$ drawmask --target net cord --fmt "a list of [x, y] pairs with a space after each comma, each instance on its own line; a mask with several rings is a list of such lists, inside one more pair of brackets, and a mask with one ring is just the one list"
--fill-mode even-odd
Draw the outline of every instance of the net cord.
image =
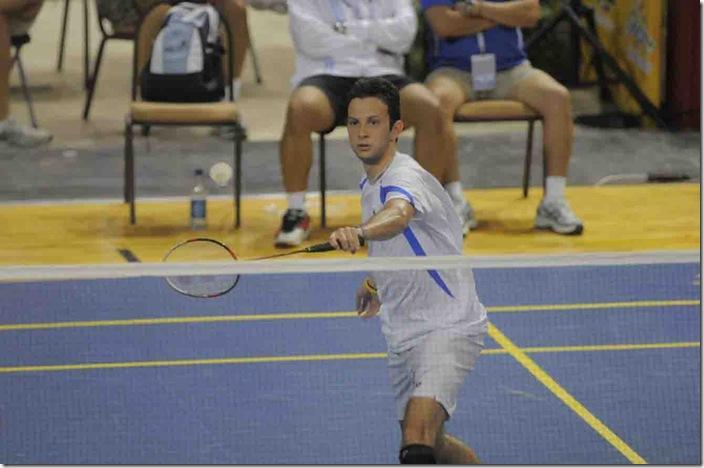
[[357, 256], [329, 258], [298, 258], [282, 260], [184, 263], [147, 263], [14, 266], [0, 267], [0, 283], [66, 280], [115, 279], [146, 277], [257, 274], [361, 272], [383, 271], [436, 270], [459, 268], [518, 268], [593, 265], [656, 264], [669, 263], [700, 263], [700, 250], [683, 250], [679, 251], [655, 251], [643, 253], [595, 253], [526, 255], [478, 256], [442, 256], [375, 258]]

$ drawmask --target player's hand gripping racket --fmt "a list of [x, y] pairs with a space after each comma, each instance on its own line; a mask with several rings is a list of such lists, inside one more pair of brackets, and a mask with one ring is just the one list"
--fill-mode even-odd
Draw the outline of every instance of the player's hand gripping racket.
[[[164, 262], [173, 263], [225, 262], [238, 260], [236, 253], [224, 244], [216, 240], [208, 238], [195, 238], [181, 242], [170, 249], [163, 259]], [[167, 276], [166, 280], [169, 286], [179, 293], [192, 297], [201, 298], [213, 298], [221, 296], [231, 291], [237, 285], [240, 275], [236, 274], [220, 275]], [[328, 242], [316, 244], [298, 250], [262, 257], [254, 258], [250, 260], [263, 260], [303, 253], [315, 253], [331, 251], [336, 249]], [[364, 246], [364, 241], [360, 237], [360, 244]]]

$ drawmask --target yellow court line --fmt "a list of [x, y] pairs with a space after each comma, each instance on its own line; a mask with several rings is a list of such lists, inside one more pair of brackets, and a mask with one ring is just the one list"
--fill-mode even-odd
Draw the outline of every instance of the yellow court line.
[[490, 322], [489, 327], [489, 335], [540, 382], [587, 423], [593, 429], [628, 459], [632, 464], [646, 464], [647, 462], [626, 443], [561, 386], [529, 357], [524, 351], [519, 348], [497, 328]]
[[664, 300], [658, 301], [652, 300], [650, 301], [610, 302], [598, 303], [585, 303], [567, 304], [545, 305], [504, 306], [497, 306], [486, 308], [491, 312], [513, 312], [536, 311], [580, 310], [622, 308], [657, 307], [686, 306], [700, 305], [700, 300]]
[[30, 366], [0, 367], [0, 373], [32, 372], [49, 371], [84, 370], [156, 367], [188, 366], [227, 364], [241, 364], [287, 362], [323, 361], [340, 360], [376, 359], [387, 357], [385, 353], [357, 353], [352, 354], [305, 355], [291, 356], [272, 356], [202, 359], [151, 361], [118, 362], [106, 363], [72, 364], [62, 365]]
[[[351, 354], [336, 354], [248, 357], [178, 360], [120, 362], [53, 365], [20, 366], [0, 367], [0, 373], [15, 373], [53, 371], [88, 370], [149, 367], [188, 366], [230, 364], [272, 363], [285, 362], [318, 361], [368, 359], [379, 359], [388, 357], [386, 353], [355, 353]], [[675, 342], [669, 343], [591, 345], [583, 346], [535, 347], [522, 348], [522, 352], [527, 353], [582, 352], [587, 351], [620, 351], [650, 349], [683, 348], [700, 347], [700, 342]], [[482, 355], [497, 355], [510, 354], [510, 351], [503, 348], [492, 348], [482, 350]]]
[[[32, 330], [45, 329], [96, 327], [177, 324], [195, 323], [238, 322], [276, 320], [342, 318], [357, 317], [357, 312], [325, 312], [231, 315], [217, 316], [197, 316], [115, 320], [52, 322], [10, 324], [0, 325], [0, 331]], [[623, 308], [691, 306], [700, 304], [700, 300], [664, 300], [662, 301], [643, 301], [567, 304], [546, 305], [498, 306], [488, 307], [487, 311], [491, 313], [539, 311], [578, 310]]]

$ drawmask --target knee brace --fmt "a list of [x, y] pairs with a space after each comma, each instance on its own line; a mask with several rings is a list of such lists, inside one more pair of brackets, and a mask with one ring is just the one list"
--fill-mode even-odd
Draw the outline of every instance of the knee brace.
[[436, 464], [436, 461], [433, 448], [422, 444], [411, 444], [401, 448], [399, 455], [399, 460], [401, 464]]

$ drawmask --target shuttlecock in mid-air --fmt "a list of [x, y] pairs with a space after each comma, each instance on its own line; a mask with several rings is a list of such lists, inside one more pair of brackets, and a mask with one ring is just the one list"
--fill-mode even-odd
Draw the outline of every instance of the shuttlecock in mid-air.
[[210, 168], [209, 173], [210, 177], [217, 185], [221, 187], [225, 187], [231, 179], [233, 174], [233, 170], [231, 166], [227, 163], [222, 161], [216, 163]]

